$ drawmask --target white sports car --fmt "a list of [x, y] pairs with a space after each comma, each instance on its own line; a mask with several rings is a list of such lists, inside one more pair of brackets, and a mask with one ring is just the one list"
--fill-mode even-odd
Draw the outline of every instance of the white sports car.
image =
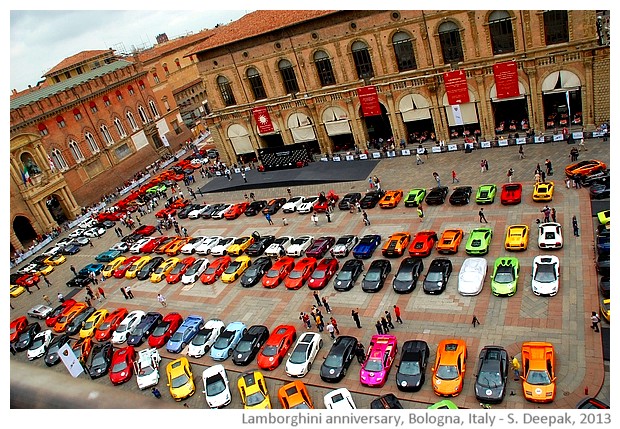
[[306, 375], [310, 369], [315, 358], [323, 344], [323, 343], [320, 333], [311, 332], [303, 333], [295, 345], [286, 363], [285, 368], [287, 375], [294, 377], [302, 377]]
[[231, 403], [231, 394], [229, 386], [229, 383], [225, 368], [220, 363], [204, 370], [202, 376], [204, 389], [203, 392], [205, 394], [207, 403], [210, 408], [221, 408]]
[[544, 249], [559, 249], [563, 247], [562, 228], [559, 223], [549, 222], [539, 224], [538, 243], [539, 248]]
[[302, 203], [298, 206], [297, 211], [298, 213], [302, 214], [306, 214], [312, 212], [314, 204], [318, 201], [319, 196], [313, 196], [305, 198], [304, 198]]
[[206, 258], [200, 258], [193, 262], [181, 278], [181, 282], [186, 285], [196, 282], [209, 265], [210, 261]]
[[74, 230], [69, 234], [70, 239], [71, 238], [76, 238], [81, 236], [85, 234], [86, 229], [82, 228], [78, 228]]
[[264, 254], [269, 257], [277, 257], [285, 254], [288, 247], [290, 247], [293, 237], [289, 236], [282, 236], [275, 239], [274, 243], [273, 243], [265, 250]]
[[27, 352], [28, 360], [33, 360], [40, 357], [44, 355], [48, 348], [53, 338], [52, 331], [49, 329], [38, 333], [34, 338], [32, 343]]
[[189, 344], [187, 354], [191, 357], [199, 358], [205, 355], [221, 333], [225, 328], [225, 323], [218, 319], [208, 320], [201, 330], [197, 333]]
[[120, 344], [126, 341], [128, 337], [147, 314], [143, 311], [139, 310], [134, 310], [127, 315], [112, 334], [111, 341], [114, 344]]
[[331, 391], [324, 395], [324, 404], [326, 409], [346, 410], [353, 409], [357, 409], [350, 392], [347, 388], [340, 388]]
[[227, 254], [227, 248], [238, 238], [236, 237], [227, 237], [225, 238], [221, 238], [211, 249], [211, 254], [214, 256], [222, 256], [226, 254]]
[[281, 209], [283, 213], [291, 213], [297, 211], [299, 207], [303, 202], [304, 198], [303, 196], [296, 196], [291, 198], [283, 205]]
[[468, 296], [478, 295], [482, 290], [487, 272], [487, 262], [485, 258], [479, 258], [475, 257], [465, 259], [460, 270], [458, 280], [458, 291], [461, 295]]
[[359, 242], [359, 237], [352, 235], [344, 235], [339, 237], [335, 244], [330, 250], [332, 256], [337, 257], [346, 257], [357, 243]]
[[226, 204], [218, 211], [213, 213], [211, 216], [212, 219], [222, 219], [224, 215], [232, 205], [233, 204]]
[[314, 238], [310, 236], [301, 236], [296, 238], [291, 241], [291, 245], [286, 249], [286, 256], [298, 257], [304, 254], [304, 253], [313, 242]]
[[128, 243], [124, 242], [118, 242], [113, 245], [113, 246], [108, 249], [113, 251], [116, 250], [117, 250], [121, 252], [125, 252], [129, 250], [130, 246]]
[[27, 312], [28, 316], [44, 320], [45, 319], [55, 310], [51, 307], [46, 305], [39, 304], [34, 306]]
[[99, 237], [104, 235], [106, 231], [106, 229], [102, 227], [94, 227], [84, 231], [83, 235], [86, 237], [92, 238]]
[[200, 215], [211, 207], [211, 205], [207, 204], [200, 208], [189, 212], [188, 217], [190, 219], [196, 219], [200, 217]]
[[539, 255], [534, 258], [532, 270], [532, 282], [531, 284], [533, 293], [538, 296], [543, 295], [554, 296], [557, 294], [559, 287], [559, 259], [557, 256], [549, 255]]
[[151, 238], [146, 237], [138, 240], [134, 243], [133, 243], [129, 249], [130, 253], [135, 254], [141, 253], [140, 248], [151, 240]]
[[202, 255], [208, 255], [211, 251], [211, 249], [224, 237], [218, 236], [213, 236], [211, 237], [210, 237], [205, 241], [201, 244], [197, 246], [195, 250], [197, 254]]
[[97, 223], [94, 219], [90, 218], [81, 222], [78, 226], [80, 228], [87, 229], [92, 227]]
[[193, 254], [196, 252], [196, 248], [202, 244], [207, 240], [210, 238], [207, 236], [194, 236], [188, 243], [181, 247], [180, 252], [183, 254], [189, 254], [187, 255]]

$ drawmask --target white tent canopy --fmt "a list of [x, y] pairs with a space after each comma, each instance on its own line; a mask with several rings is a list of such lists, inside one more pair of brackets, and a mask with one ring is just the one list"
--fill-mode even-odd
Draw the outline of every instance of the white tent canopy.
[[561, 70], [552, 73], [543, 80], [542, 87], [542, 92], [544, 93], [565, 92], [571, 90], [577, 90], [582, 86], [579, 77], [575, 74], [566, 70]]
[[313, 125], [311, 120], [306, 114], [302, 113], [294, 113], [289, 116], [287, 123], [288, 127], [291, 131], [295, 143], [299, 143], [304, 142], [317, 140]]
[[326, 129], [326, 131], [329, 136], [333, 136], [346, 134], [350, 134], [352, 133], [348, 118], [346, 113], [341, 107], [333, 106], [335, 107], [330, 107], [325, 110], [322, 115], [322, 119]]
[[244, 126], [237, 124], [233, 124], [227, 129], [227, 134], [230, 139], [236, 154], [242, 154], [254, 152], [251, 141], [249, 137], [249, 133]]
[[430, 108], [430, 104], [425, 97], [419, 94], [408, 94], [401, 99], [399, 103], [399, 108], [404, 122], [408, 122], [427, 119], [431, 119]]
[[[463, 121], [463, 124], [471, 124], [479, 122], [476, 107], [474, 102], [476, 98], [474, 94], [471, 90], [468, 90], [469, 94], [470, 102], [466, 103], [460, 104], [460, 108]], [[448, 120], [449, 126], [457, 126], [452, 110], [448, 101], [448, 96], [446, 92], [443, 97], [443, 104], [445, 107], [446, 115]]]

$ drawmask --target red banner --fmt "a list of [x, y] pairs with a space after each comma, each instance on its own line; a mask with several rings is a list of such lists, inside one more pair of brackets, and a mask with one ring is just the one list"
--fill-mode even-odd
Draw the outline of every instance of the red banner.
[[362, 113], [364, 117], [375, 116], [381, 115], [381, 108], [377, 94], [376, 87], [372, 86], [361, 87], [357, 90], [362, 109]]
[[268, 111], [266, 106], [253, 107], [252, 112], [258, 128], [259, 134], [266, 134], [274, 132], [274, 127], [272, 122]]
[[467, 103], [470, 101], [466, 74], [463, 70], [455, 70], [457, 71], [446, 72], [443, 76], [449, 104], [454, 105]]
[[500, 99], [515, 97], [519, 96], [520, 94], [518, 82], [518, 71], [516, 62], [512, 61], [494, 64], [493, 68], [497, 94], [497, 98]]

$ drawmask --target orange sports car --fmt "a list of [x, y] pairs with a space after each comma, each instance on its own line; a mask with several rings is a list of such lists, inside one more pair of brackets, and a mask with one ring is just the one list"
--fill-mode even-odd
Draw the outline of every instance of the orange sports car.
[[200, 278], [200, 279], [203, 284], [213, 284], [221, 275], [226, 269], [232, 260], [230, 256], [224, 255], [225, 256], [218, 257], [212, 261], [207, 269], [203, 273]]
[[408, 232], [399, 232], [391, 235], [386, 241], [382, 249], [383, 256], [388, 257], [398, 257], [402, 256], [407, 249], [409, 244], [411, 240], [411, 234]]
[[178, 283], [181, 279], [183, 275], [191, 265], [195, 262], [196, 258], [190, 256], [183, 259], [178, 263], [175, 266], [166, 276], [166, 280], [168, 284], [173, 284]]
[[284, 256], [277, 260], [268, 271], [262, 278], [262, 285], [266, 288], [274, 288], [280, 284], [288, 275], [295, 266], [295, 262], [294, 258], [288, 256]]
[[601, 161], [595, 160], [585, 160], [575, 163], [571, 164], [565, 167], [565, 173], [570, 179], [578, 175], [584, 177], [597, 172], [604, 172], [607, 168], [606, 164]]
[[554, 348], [552, 344], [547, 342], [523, 342], [521, 349], [521, 353], [523, 373], [521, 377], [523, 381], [522, 386], [525, 399], [532, 402], [545, 403], [551, 402], [555, 399], [556, 389], [555, 382], [556, 378], [555, 373], [555, 363]]
[[433, 390], [436, 395], [443, 396], [458, 396], [462, 390], [464, 377], [466, 366], [467, 353], [466, 344], [463, 340], [454, 339], [440, 341], [437, 348], [435, 363], [432, 369], [433, 374], [432, 379]]
[[427, 230], [418, 232], [414, 237], [408, 249], [410, 256], [419, 257], [426, 257], [430, 255], [434, 246], [437, 241], [437, 235], [435, 231]]
[[224, 213], [224, 217], [228, 220], [233, 220], [237, 218], [242, 214], [243, 214], [248, 207], [249, 206], [249, 202], [245, 201], [243, 202], [234, 204]]
[[396, 207], [403, 197], [403, 190], [388, 190], [380, 200], [378, 204], [379, 204], [380, 208], [392, 208]]
[[298, 380], [296, 380], [283, 386], [278, 391], [278, 397], [283, 408], [286, 409], [315, 409], [307, 389], [304, 383]]
[[175, 256], [179, 254], [182, 247], [189, 242], [192, 238], [190, 237], [182, 237], [184, 238], [179, 238], [176, 240], [172, 242], [166, 247], [165, 252], [168, 256]]
[[297, 338], [296, 330], [294, 326], [290, 325], [278, 325], [272, 332], [260, 350], [257, 356], [257, 365], [262, 369], [269, 370], [273, 370], [278, 367]]
[[77, 340], [75, 344], [73, 344], [72, 349], [78, 360], [84, 365], [87, 361], [93, 347], [93, 341], [91, 337], [87, 337], [85, 338], [81, 338]]
[[128, 310], [125, 308], [119, 308], [114, 311], [109, 313], [106, 317], [101, 325], [96, 329], [95, 334], [95, 339], [100, 342], [108, 340], [111, 338], [112, 334], [120, 324], [123, 319], [128, 315]]
[[436, 246], [437, 252], [443, 254], [454, 253], [458, 253], [458, 248], [463, 238], [464, 234], [462, 229], [448, 229], [443, 232], [441, 237]]
[[12, 343], [16, 341], [21, 333], [25, 330], [28, 325], [28, 321], [26, 316], [21, 316], [11, 321], [10, 326], [10, 342]]
[[64, 311], [62, 315], [57, 320], [53, 328], [54, 332], [61, 333], [65, 331], [71, 321], [87, 308], [89, 308], [87, 304], [83, 302], [76, 302], [74, 305]]
[[155, 253], [160, 254], [165, 254], [167, 247], [180, 238], [181, 237], [171, 236], [173, 237], [168, 237], [160, 242], [154, 250]]
[[304, 283], [308, 280], [316, 268], [317, 264], [317, 259], [310, 257], [304, 257], [298, 261], [295, 265], [293, 269], [284, 280], [285, 286], [288, 289], [292, 290], [296, 290], [302, 287]]

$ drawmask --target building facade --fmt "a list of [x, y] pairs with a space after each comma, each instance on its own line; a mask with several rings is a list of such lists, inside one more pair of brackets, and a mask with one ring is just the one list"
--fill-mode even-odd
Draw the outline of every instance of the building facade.
[[[609, 118], [609, 45], [601, 42], [597, 29], [597, 11], [415, 11], [257, 11], [229, 24], [213, 29], [212, 35], [187, 53], [198, 58], [198, 69], [206, 88], [210, 112], [206, 124], [223, 159], [231, 163], [255, 159], [257, 150], [304, 142], [316, 153], [330, 154], [358, 147], [363, 150], [377, 141], [413, 142], [473, 138], [491, 139], [500, 134], [552, 130], [565, 127], [583, 127], [588, 131]], [[516, 68], [513, 92], [508, 98], [498, 86], [496, 66], [507, 64]], [[464, 75], [464, 99], [454, 102], [446, 86], [445, 77], [450, 71]], [[378, 102], [377, 111], [372, 114], [363, 111], [360, 89], [369, 90]]]

